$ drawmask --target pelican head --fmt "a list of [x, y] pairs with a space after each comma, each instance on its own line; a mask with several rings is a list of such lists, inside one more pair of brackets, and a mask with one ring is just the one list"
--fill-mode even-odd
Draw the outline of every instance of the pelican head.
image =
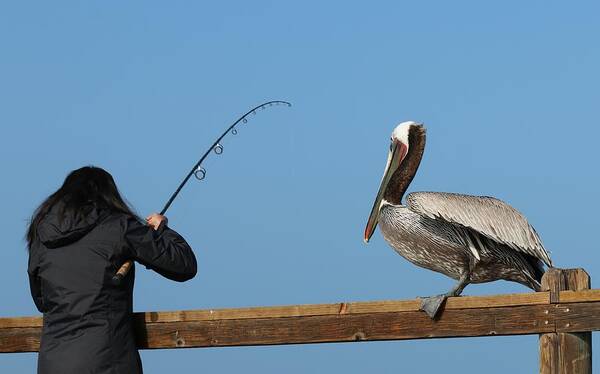
[[412, 121], [407, 121], [399, 124], [393, 131], [391, 137], [391, 142], [386, 165], [379, 189], [366, 226], [364, 234], [365, 243], [368, 243], [378, 223], [380, 209], [385, 202], [397, 205], [401, 204], [401, 199], [413, 178], [419, 165], [425, 145], [425, 129], [423, 125]]

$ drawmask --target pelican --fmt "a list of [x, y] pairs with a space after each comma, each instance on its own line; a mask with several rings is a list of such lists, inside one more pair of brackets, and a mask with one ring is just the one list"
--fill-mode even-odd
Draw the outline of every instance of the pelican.
[[364, 239], [367, 244], [378, 224], [385, 240], [399, 254], [415, 265], [441, 273], [458, 281], [448, 293], [430, 297], [421, 298], [421, 309], [434, 320], [447, 297], [458, 296], [468, 284], [505, 280], [517, 282], [537, 291], [541, 288], [541, 278], [544, 272], [544, 264], [551, 268], [552, 262], [537, 233], [523, 215], [509, 205], [493, 197], [437, 192], [415, 192], [408, 194], [403, 205], [402, 199], [418, 168], [425, 148], [426, 131], [423, 125], [412, 121], [400, 123], [393, 131], [387, 162], [382, 180], [364, 232]]

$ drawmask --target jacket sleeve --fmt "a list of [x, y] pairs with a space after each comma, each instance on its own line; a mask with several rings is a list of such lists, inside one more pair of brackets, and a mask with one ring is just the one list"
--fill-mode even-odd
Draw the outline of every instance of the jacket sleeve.
[[191, 248], [185, 240], [175, 231], [169, 228], [162, 222], [157, 231], [132, 217], [128, 217], [126, 223], [125, 228], [124, 239], [126, 246], [130, 251], [131, 258], [171, 280], [182, 282], [191, 279], [196, 275], [197, 269], [197, 264], [195, 256]]
[[41, 290], [41, 281], [38, 275], [39, 265], [39, 260], [36, 248], [31, 248], [29, 253], [28, 268], [28, 275], [31, 295], [35, 305], [39, 312], [44, 312], [44, 308], [42, 295]]

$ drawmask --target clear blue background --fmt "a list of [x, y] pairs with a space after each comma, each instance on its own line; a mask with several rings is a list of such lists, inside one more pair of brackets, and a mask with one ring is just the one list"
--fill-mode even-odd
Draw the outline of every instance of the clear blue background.
[[[280, 107], [261, 112], [235, 136], [224, 140], [225, 153], [207, 159], [207, 180], [189, 183], [168, 213], [171, 224], [194, 246], [200, 266], [196, 279], [178, 285], [140, 268], [135, 291], [135, 310], [149, 311], [410, 298], [447, 291], [453, 281], [438, 274], [414, 267], [392, 251], [377, 232], [369, 246], [362, 243], [364, 226], [384, 168], [390, 134], [396, 123], [406, 120], [424, 121], [429, 130], [426, 154], [411, 189], [494, 195], [522, 210], [538, 230], [558, 267], [583, 267], [600, 280], [598, 245], [598, 174], [600, 30], [600, 7], [592, 2], [531, 1], [477, 2], [278, 2], [274, 1], [230, 2], [17, 2], [0, 4], [0, 155], [3, 246], [0, 252], [1, 316], [36, 315], [27, 287], [24, 233], [28, 217], [42, 199], [58, 188], [68, 171], [89, 163], [109, 169], [124, 194], [141, 215], [159, 210], [188, 169], [225, 126], [247, 109], [267, 99], [287, 99], [295, 104], [291, 109]], [[317, 345], [142, 351], [145, 373], [186, 372], [214, 372], [218, 373], [397, 372], [531, 373], [537, 371], [537, 336]], [[37, 354], [0, 355], [2, 373], [34, 373]], [[467, 287], [465, 294], [530, 292], [520, 285], [500, 282]]]

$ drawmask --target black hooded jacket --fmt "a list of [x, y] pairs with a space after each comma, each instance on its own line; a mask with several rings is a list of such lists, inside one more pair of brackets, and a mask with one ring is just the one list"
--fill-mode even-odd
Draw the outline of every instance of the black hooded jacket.
[[162, 224], [157, 231], [141, 223], [134, 217], [102, 211], [91, 207], [85, 215], [67, 215], [61, 221], [58, 216], [60, 206], [58, 203], [39, 224], [37, 238], [30, 247], [28, 271], [32, 297], [38, 310], [43, 313], [43, 327], [38, 362], [38, 374], [131, 374], [142, 373], [142, 368], [134, 337], [132, 322], [132, 297], [135, 273], [133, 268], [120, 285], [114, 285], [111, 281], [114, 274], [126, 260], [132, 259], [168, 278], [177, 281], [189, 280], [196, 275], [197, 264], [192, 249], [178, 233]]

